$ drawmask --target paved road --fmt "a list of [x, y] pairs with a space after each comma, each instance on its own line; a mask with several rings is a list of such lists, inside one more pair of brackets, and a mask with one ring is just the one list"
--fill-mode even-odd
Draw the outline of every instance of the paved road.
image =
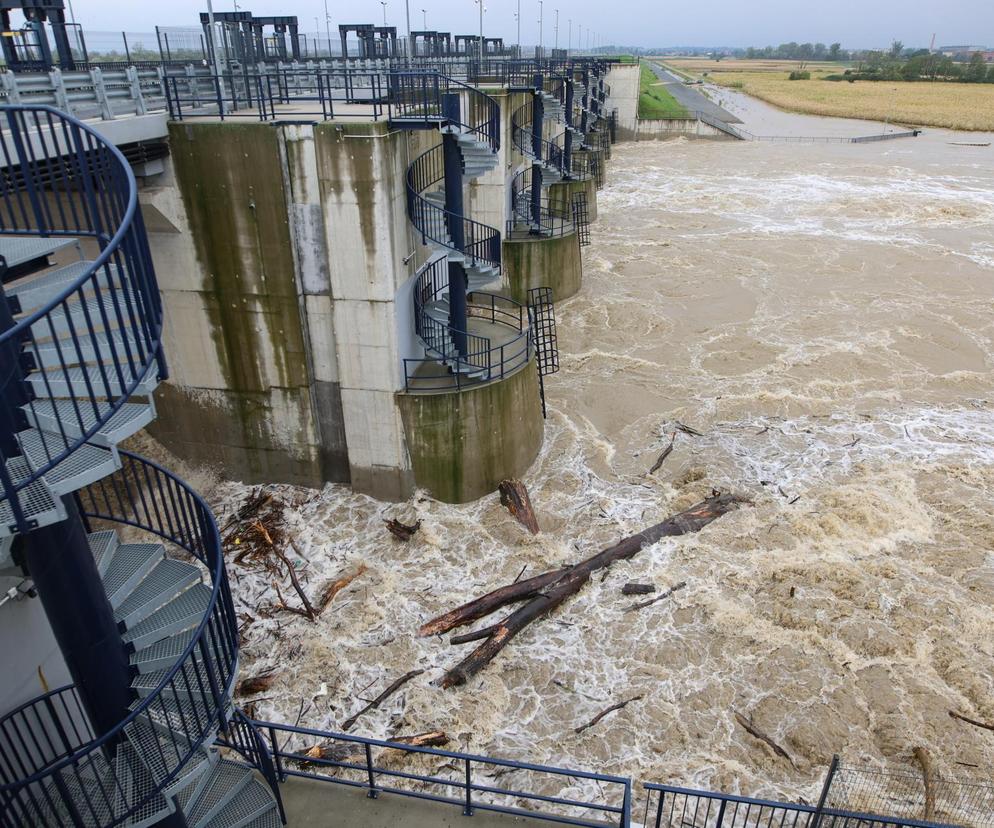
[[660, 80], [665, 84], [667, 89], [679, 103], [689, 110], [703, 112], [730, 124], [741, 123], [740, 119], [728, 111], [712, 102], [694, 87], [684, 84], [682, 80], [654, 62], [648, 62], [648, 65]]

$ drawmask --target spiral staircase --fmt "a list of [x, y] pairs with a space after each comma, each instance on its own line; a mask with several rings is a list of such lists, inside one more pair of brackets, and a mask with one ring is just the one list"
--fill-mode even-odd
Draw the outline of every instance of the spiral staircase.
[[[444, 141], [416, 157], [407, 170], [407, 213], [422, 243], [432, 250], [432, 258], [418, 271], [414, 299], [415, 331], [428, 359], [441, 364], [453, 375], [477, 382], [501, 378], [529, 362], [530, 350], [526, 308], [490, 290], [501, 277], [501, 230], [465, 217], [460, 196], [455, 210], [449, 202], [453, 189], [461, 193], [469, 183], [496, 169], [499, 164], [500, 134], [500, 107], [495, 99], [474, 87], [434, 73], [403, 73], [391, 79], [391, 125], [398, 129], [436, 129]], [[468, 308], [469, 318], [511, 329], [510, 342], [503, 336], [499, 342], [464, 325], [453, 325], [452, 306], [455, 301]], [[453, 170], [446, 171], [446, 136], [454, 139], [459, 161], [456, 181], [449, 180]], [[452, 279], [447, 265], [460, 264], [466, 277], [462, 286]]]
[[[230, 701], [238, 662], [238, 630], [215, 520], [201, 497], [170, 472], [119, 447], [156, 416], [151, 394], [166, 372], [161, 346], [163, 314], [131, 169], [118, 150], [77, 119], [46, 106], [1, 106], [0, 239], [4, 286], [0, 294], [0, 366], [4, 383], [0, 440], [0, 570], [39, 560], [30, 569], [53, 629], [58, 608], [41, 584], [68, 582], [94, 576], [99, 589], [77, 606], [80, 627], [108, 612], [129, 686], [120, 687], [126, 705], [117, 721], [98, 723], [102, 700], [91, 685], [79, 682], [45, 693], [0, 718], [0, 826], [193, 826], [197, 828], [274, 828], [284, 823], [275, 774], [264, 741]], [[52, 547], [48, 563], [39, 553], [42, 533], [65, 526], [85, 533], [82, 559]], [[65, 564], [78, 566], [78, 573], [56, 571]], [[214, 743], [223, 734], [226, 756]]]

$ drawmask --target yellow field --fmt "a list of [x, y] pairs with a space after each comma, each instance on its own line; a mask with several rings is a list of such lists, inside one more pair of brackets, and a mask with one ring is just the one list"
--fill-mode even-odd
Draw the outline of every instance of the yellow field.
[[813, 78], [808, 81], [788, 81], [788, 73], [799, 66], [798, 61], [770, 61], [675, 59], [664, 62], [682, 71], [698, 76], [706, 72], [709, 80], [747, 93], [789, 111], [819, 115], [885, 121], [892, 123], [978, 131], [994, 131], [994, 85], [932, 82], [836, 82], [823, 80], [823, 75], [841, 72], [843, 68], [836, 64], [810, 63], [805, 66]]

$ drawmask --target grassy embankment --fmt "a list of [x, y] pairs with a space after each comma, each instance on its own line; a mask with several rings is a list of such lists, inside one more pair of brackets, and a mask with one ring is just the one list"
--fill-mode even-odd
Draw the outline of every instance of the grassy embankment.
[[841, 73], [846, 67], [836, 63], [807, 63], [804, 68], [811, 73], [811, 80], [789, 81], [789, 72], [798, 68], [797, 61], [747, 60], [666, 59], [666, 66], [701, 77], [706, 72], [708, 80], [730, 88], [738, 89], [787, 111], [827, 116], [883, 121], [900, 124], [978, 131], [994, 131], [994, 85], [945, 82], [839, 81], [824, 80], [826, 75]]
[[638, 107], [638, 118], [646, 120], [670, 119], [688, 117], [687, 111], [669, 92], [666, 87], [656, 76], [649, 67], [643, 64], [641, 68], [640, 87], [640, 95]]

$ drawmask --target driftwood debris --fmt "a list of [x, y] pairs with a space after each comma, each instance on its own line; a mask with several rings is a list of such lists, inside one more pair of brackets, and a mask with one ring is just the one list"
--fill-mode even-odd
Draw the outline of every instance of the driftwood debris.
[[669, 443], [659, 456], [654, 464], [651, 468], [648, 473], [650, 475], [654, 474], [657, 470], [659, 470], [665, 461], [672, 452], [674, 447], [676, 432], [675, 430], [671, 435], [671, 439]]
[[527, 489], [521, 481], [514, 479], [506, 479], [501, 482], [498, 488], [501, 504], [533, 535], [538, 534], [540, 530], [530, 499]]
[[994, 724], [992, 724], [976, 720], [950, 710], [948, 715], [952, 718], [974, 726], [994, 732]]
[[656, 588], [654, 584], [646, 584], [630, 582], [622, 586], [622, 595], [639, 595], [650, 594], [656, 591]]
[[748, 718], [736, 711], [734, 715], [737, 722], [751, 735], [755, 738], [761, 741], [773, 750], [775, 754], [787, 760], [792, 766], [796, 768], [794, 761], [787, 751], [766, 734], [757, 728], [753, 722], [751, 716]]
[[575, 733], [580, 734], [586, 730], [594, 726], [598, 723], [606, 716], [611, 713], [623, 709], [630, 703], [643, 699], [642, 694], [612, 705], [599, 713], [588, 723], [575, 728]]
[[344, 722], [341, 729], [348, 731], [355, 723], [359, 718], [369, 711], [376, 708], [401, 687], [417, 676], [422, 674], [425, 670], [413, 670], [402, 676], [389, 685], [386, 689], [359, 711]]
[[[303, 752], [299, 761], [303, 765], [312, 764], [307, 760], [317, 760], [341, 762], [364, 753], [364, 745], [356, 742], [338, 742], [314, 745]], [[388, 741], [398, 744], [416, 747], [440, 747], [446, 745], [450, 741], [444, 731], [431, 731], [408, 736], [391, 737]]]
[[392, 519], [384, 521], [387, 528], [396, 539], [407, 543], [419, 530], [421, 526], [421, 520], [416, 521], [413, 525], [406, 524], [396, 519]]
[[918, 746], [913, 749], [913, 755], [921, 768], [925, 795], [924, 808], [922, 820], [927, 822], [933, 820], [935, 812], [935, 801], [934, 778], [930, 755], [926, 747]]
[[236, 695], [241, 696], [255, 695], [264, 692], [269, 689], [277, 677], [277, 673], [274, 672], [245, 678], [238, 685], [236, 691]]
[[623, 611], [630, 612], [640, 610], [650, 606], [671, 596], [671, 595], [687, 586], [687, 582], [683, 581], [675, 585], [658, 596], [648, 600], [631, 605]]
[[446, 688], [462, 685], [495, 658], [508, 643], [530, 623], [549, 614], [566, 600], [580, 591], [594, 572], [605, 568], [618, 561], [633, 558], [642, 548], [668, 536], [678, 536], [699, 531], [716, 519], [735, 509], [745, 501], [734, 495], [715, 493], [711, 497], [655, 526], [627, 538], [571, 567], [552, 571], [499, 588], [425, 623], [418, 632], [421, 637], [444, 633], [484, 617], [509, 604], [526, 602], [501, 621], [463, 641], [486, 637], [485, 641], [442, 677], [439, 683]]

